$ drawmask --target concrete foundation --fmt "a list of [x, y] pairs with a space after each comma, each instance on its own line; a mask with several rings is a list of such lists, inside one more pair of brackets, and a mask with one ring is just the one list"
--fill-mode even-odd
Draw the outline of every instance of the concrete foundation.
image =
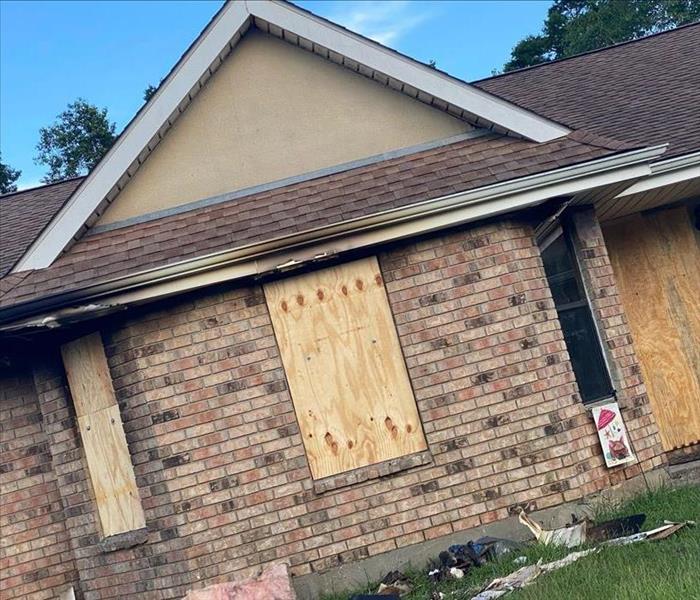
[[[293, 584], [299, 600], [310, 600], [317, 599], [324, 594], [337, 593], [362, 587], [382, 579], [389, 571], [424, 567], [442, 551], [452, 544], [464, 543], [482, 536], [492, 536], [524, 541], [532, 538], [529, 530], [520, 524], [515, 515], [506, 519], [409, 546], [335, 568], [324, 573], [316, 573], [294, 578]], [[619, 485], [579, 500], [532, 513], [532, 517], [549, 529], [560, 527], [571, 521], [571, 514], [579, 516], [590, 515], [596, 504], [607, 502], [618, 502], [647, 489], [652, 489], [665, 485], [680, 485], [700, 482], [700, 460], [696, 469], [688, 469], [682, 474], [677, 470], [672, 474], [668, 468], [661, 468], [625, 481]]]

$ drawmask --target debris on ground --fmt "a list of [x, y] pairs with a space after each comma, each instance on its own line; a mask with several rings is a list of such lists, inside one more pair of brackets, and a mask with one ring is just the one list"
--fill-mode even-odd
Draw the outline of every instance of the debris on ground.
[[[674, 534], [686, 526], [695, 526], [695, 521], [673, 522], [666, 521], [664, 525], [649, 531], [639, 532], [629, 535], [603, 541], [600, 546], [572, 553], [559, 560], [543, 564], [540, 559], [537, 564], [525, 566], [504, 577], [495, 579], [470, 600], [492, 600], [500, 597], [512, 591], [528, 586], [541, 574], [557, 570], [574, 562], [590, 554], [599, 552], [602, 546], [624, 545], [644, 541], [652, 541], [664, 539]], [[634, 515], [633, 521], [641, 523], [644, 519], [638, 520], [639, 515]], [[617, 531], [612, 526], [608, 531]], [[562, 536], [561, 540], [568, 539]]]
[[[636, 514], [595, 524], [587, 519], [580, 520], [572, 514], [572, 522], [564, 527], [551, 530], [545, 529], [522, 510], [519, 515], [520, 522], [529, 528], [540, 543], [571, 548], [586, 543], [597, 543], [598, 546], [571, 553], [562, 559], [543, 564], [541, 560], [535, 564], [527, 565], [528, 557], [518, 554], [527, 543], [518, 542], [508, 539], [485, 536], [463, 544], [453, 544], [438, 554], [438, 559], [431, 561], [427, 575], [434, 584], [448, 578], [461, 580], [473, 569], [512, 553], [514, 557], [512, 562], [520, 568], [506, 576], [495, 579], [471, 600], [491, 600], [528, 585], [542, 574], [562, 568], [590, 554], [599, 552], [603, 546], [622, 545], [647, 540], [652, 541], [666, 538], [687, 526], [695, 525], [694, 521], [674, 522], [665, 521], [661, 527], [645, 532], [639, 532], [646, 518], [645, 514]], [[365, 600], [393, 598], [398, 599], [411, 592], [412, 586], [409, 578], [400, 571], [391, 571], [383, 579], [374, 595], [355, 596], [352, 600]], [[428, 600], [443, 600], [446, 595], [434, 589]]]
[[586, 542], [599, 542], [633, 534], [639, 533], [646, 518], [646, 514], [636, 514], [603, 522], [596, 525], [590, 525], [586, 531]]
[[686, 526], [695, 526], [695, 521], [672, 522], [668, 521], [664, 521], [664, 525], [649, 531], [640, 532], [630, 535], [609, 540], [603, 542], [603, 545], [624, 545], [641, 541], [656, 541], [664, 539], [674, 534]]
[[598, 551], [596, 548], [572, 553], [562, 559], [548, 563], [542, 564], [541, 560], [535, 564], [522, 567], [516, 571], [504, 577], [495, 579], [490, 583], [478, 594], [470, 600], [492, 600], [529, 585], [538, 577], [543, 573], [554, 571], [570, 564], [590, 554]]
[[409, 578], [399, 571], [395, 570], [388, 573], [380, 583], [376, 594], [384, 597], [389, 596], [399, 597], [410, 592], [412, 588]]
[[470, 569], [477, 567], [494, 560], [506, 554], [521, 548], [523, 544], [507, 539], [484, 536], [473, 541], [469, 541], [465, 544], [453, 544], [439, 554], [438, 561], [432, 561], [427, 576], [433, 581], [439, 581], [447, 577], [451, 578], [460, 579], [464, 577]]
[[584, 543], [586, 538], [585, 534], [588, 521], [582, 521], [573, 525], [552, 530], [546, 530], [538, 523], [532, 519], [521, 509], [519, 515], [519, 522], [529, 528], [534, 535], [537, 541], [545, 545], [562, 546], [572, 548], [580, 545]]
[[600, 542], [627, 535], [638, 533], [646, 517], [643, 513], [611, 520], [598, 524], [594, 524], [586, 519], [578, 521], [573, 515], [573, 523], [564, 527], [551, 530], [547, 530], [521, 510], [519, 514], [519, 521], [528, 528], [534, 534], [537, 541], [545, 545], [561, 546], [572, 548], [591, 542]]
[[276, 564], [262, 571], [258, 577], [248, 579], [237, 582], [231, 582], [216, 584], [200, 590], [190, 590], [184, 600], [295, 600], [296, 596], [293, 590], [286, 564]]

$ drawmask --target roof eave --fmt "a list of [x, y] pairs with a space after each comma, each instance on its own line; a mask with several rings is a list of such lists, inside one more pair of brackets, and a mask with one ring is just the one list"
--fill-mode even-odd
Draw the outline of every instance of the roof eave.
[[51, 313], [64, 308], [93, 303], [121, 307], [127, 304], [151, 301], [216, 283], [281, 271], [306, 263], [353, 251], [511, 212], [539, 204], [553, 197], [570, 196], [597, 188], [635, 181], [652, 173], [649, 163], [665, 152], [666, 144], [654, 147], [623, 152], [575, 165], [429, 200], [351, 220], [191, 259], [162, 267], [153, 268], [98, 284], [20, 304], [0, 310], [0, 331], [44, 326], [55, 321]]

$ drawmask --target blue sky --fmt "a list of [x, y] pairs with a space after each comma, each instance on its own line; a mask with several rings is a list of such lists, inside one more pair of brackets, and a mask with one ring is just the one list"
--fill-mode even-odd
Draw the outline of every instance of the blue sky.
[[[50, 124], [69, 102], [81, 97], [107, 110], [119, 131], [141, 106], [143, 90], [150, 84], [157, 84], [173, 65], [220, 6], [221, 1], [48, 1], [4, 1], [0, 2], [0, 148], [3, 162], [22, 170], [21, 187], [36, 185], [46, 170], [33, 162], [39, 127]], [[422, 61], [436, 60], [439, 68], [467, 81], [488, 76], [506, 61], [514, 44], [523, 36], [540, 31], [550, 1], [544, 1], [353, 1], [299, 1], [300, 5]]]

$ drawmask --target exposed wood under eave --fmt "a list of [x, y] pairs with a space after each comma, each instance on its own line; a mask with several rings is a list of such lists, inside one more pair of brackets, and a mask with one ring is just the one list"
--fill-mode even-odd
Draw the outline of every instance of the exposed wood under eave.
[[[407, 207], [385, 211], [377, 214], [208, 255], [122, 277], [103, 283], [0, 310], [0, 331], [13, 331], [29, 328], [61, 325], [55, 312], [72, 306], [71, 318], [75, 318], [81, 305], [93, 304], [103, 314], [105, 304], [114, 310], [127, 305], [148, 302], [225, 281], [254, 277], [285, 270], [365, 248], [369, 249], [379, 245], [531, 207], [555, 197], [587, 198], [596, 189], [595, 198], [606, 199], [618, 192], [622, 182], [630, 184], [650, 174], [649, 163], [663, 153], [666, 145], [623, 153], [577, 165], [419, 203]], [[85, 310], [83, 315], [90, 316], [91, 311]]]

